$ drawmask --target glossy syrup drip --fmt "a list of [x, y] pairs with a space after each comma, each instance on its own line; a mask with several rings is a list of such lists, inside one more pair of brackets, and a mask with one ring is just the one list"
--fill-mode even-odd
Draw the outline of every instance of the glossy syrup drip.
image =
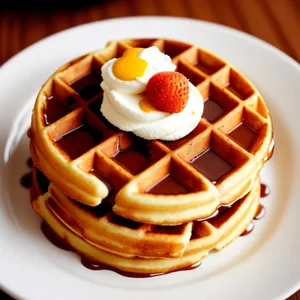
[[82, 265], [91, 270], [107, 270], [115, 272], [123, 276], [133, 278], [147, 278], [159, 276], [172, 273], [179, 271], [185, 271], [192, 270], [198, 268], [201, 264], [201, 262], [195, 264], [187, 267], [185, 267], [179, 270], [167, 272], [157, 273], [137, 273], [122, 271], [110, 266], [103, 264], [94, 263], [83, 257], [82, 256], [81, 261]]
[[31, 168], [33, 167], [33, 161], [31, 157], [29, 158], [28, 158], [27, 162], [27, 166]]
[[23, 187], [29, 189], [31, 186], [31, 180], [32, 174], [33, 173], [29, 172], [25, 174], [21, 177], [20, 182], [22, 186]]
[[264, 206], [261, 204], [260, 204], [257, 209], [254, 219], [257, 220], [258, 220], [262, 219], [265, 215], [266, 211]]
[[270, 188], [265, 184], [261, 184], [261, 190], [260, 195], [262, 198], [267, 197], [270, 193]]
[[233, 166], [231, 165], [224, 159], [214, 151], [210, 148], [209, 148], [195, 157], [190, 162], [193, 166], [215, 184], [220, 179], [223, 177], [233, 169]]
[[147, 191], [148, 193], [153, 194], [173, 194], [171, 195], [185, 194], [189, 192], [187, 188], [180, 183], [177, 179], [170, 174], [169, 174], [163, 178], [157, 183], [148, 190]]
[[269, 151], [266, 158], [265, 157], [265, 162], [266, 162], [271, 159], [274, 153], [275, 147], [275, 140], [273, 136], [271, 143], [269, 150]]
[[53, 232], [44, 220], [41, 224], [41, 230], [46, 238], [47, 238], [49, 242], [50, 242], [57, 247], [63, 250], [70, 251], [70, 249], [61, 241], [60, 240]]
[[[81, 257], [81, 262], [83, 266], [91, 270], [107, 270], [112, 271], [126, 277], [135, 278], [146, 278], [159, 276], [180, 271], [185, 271], [192, 270], [198, 268], [201, 264], [201, 262], [183, 268], [178, 270], [168, 272], [156, 273], [136, 273], [123, 271], [115, 268], [108, 265], [95, 263], [91, 261], [84, 257]], [[55, 246], [63, 250], [72, 251], [69, 247], [65, 245], [65, 244], [52, 230], [44, 220], [41, 224], [41, 229], [44, 235], [48, 240], [50, 242]]]
[[[130, 272], [122, 271], [110, 266], [103, 264], [94, 263], [87, 259], [82, 256], [81, 261], [82, 265], [91, 270], [108, 270], [113, 271], [123, 276], [127, 277], [142, 278], [146, 278], [158, 276], [179, 271], [192, 270], [197, 268], [201, 265], [201, 261], [195, 264], [178, 270], [164, 273], [134, 273]], [[68, 251], [72, 251], [69, 247], [65, 245], [65, 242], [60, 239], [52, 230], [44, 220], [41, 224], [41, 230], [46, 238], [54, 245], [60, 249]], [[22, 177], [21, 182], [22, 185], [29, 188], [31, 185], [31, 171]], [[261, 219], [265, 214], [265, 208], [260, 204], [255, 215], [254, 219], [257, 220]], [[265, 197], [269, 195], [270, 191], [269, 187], [265, 184], [261, 184], [261, 197]], [[249, 234], [253, 231], [255, 223], [251, 222], [244, 232], [240, 235], [245, 236]], [[27, 161], [27, 165], [31, 168], [33, 165], [32, 159], [30, 157]]]
[[236, 127], [230, 132], [229, 132], [228, 136], [242, 147], [247, 150], [250, 150], [253, 143], [257, 136], [257, 133], [251, 129], [248, 125], [244, 123], [241, 123]]
[[[31, 171], [27, 173], [26, 173], [21, 177], [20, 182], [21, 186], [28, 189], [31, 187], [32, 181], [32, 173]], [[29, 168], [32, 168], [33, 164], [32, 158], [30, 158], [32, 157], [28, 158], [26, 163]]]
[[254, 223], [252, 222], [251, 222], [246, 229], [241, 235], [241, 236], [245, 236], [249, 234], [253, 231], [254, 227]]
[[[83, 266], [89, 269], [94, 271], [107, 270], [112, 271], [121, 275], [125, 277], [136, 278], [146, 278], [159, 276], [180, 271], [185, 271], [192, 270], [197, 268], [202, 264], [199, 262], [190, 266], [185, 267], [178, 270], [168, 272], [156, 273], [138, 273], [128, 272], [120, 270], [108, 265], [104, 264], [95, 263], [84, 257], [81, 257], [81, 262]], [[44, 220], [41, 224], [41, 229], [43, 233], [50, 243], [51, 243], [55, 246], [63, 250], [72, 251], [69, 247], [67, 247], [63, 241], [61, 241], [47, 224]]]
[[[265, 215], [266, 214], [266, 210], [264, 206], [261, 204], [260, 203], [255, 214], [254, 219], [254, 220], [258, 220], [262, 219]], [[270, 193], [270, 188], [265, 184], [261, 184], [261, 192], [260, 194], [261, 198], [267, 197]], [[242, 236], [248, 235], [249, 234], [253, 231], [254, 227], [254, 225], [253, 220], [246, 229], [241, 235]]]

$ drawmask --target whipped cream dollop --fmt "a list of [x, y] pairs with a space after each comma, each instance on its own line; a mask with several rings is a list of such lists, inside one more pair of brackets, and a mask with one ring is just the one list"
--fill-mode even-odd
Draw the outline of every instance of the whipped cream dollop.
[[[171, 113], [160, 111], [154, 108], [147, 99], [145, 91], [149, 80], [154, 74], [163, 71], [173, 71], [177, 68], [172, 62], [170, 57], [159, 51], [157, 47], [153, 46], [148, 48], [138, 51], [137, 57], [147, 62], [147, 66], [143, 75], [132, 80], [123, 80], [117, 77], [114, 72], [114, 65], [118, 59], [115, 58], [105, 63], [101, 69], [103, 81], [101, 82], [101, 86], [104, 92], [103, 101], [100, 109], [104, 117], [113, 125], [123, 131], [130, 131], [142, 138], [149, 140], [160, 139], [160, 140], [171, 141], [179, 139], [190, 133], [199, 124], [203, 111], [203, 100], [201, 94], [193, 84], [189, 82], [189, 97], [185, 107], [180, 113]], [[128, 70], [130, 72], [130, 66]]]

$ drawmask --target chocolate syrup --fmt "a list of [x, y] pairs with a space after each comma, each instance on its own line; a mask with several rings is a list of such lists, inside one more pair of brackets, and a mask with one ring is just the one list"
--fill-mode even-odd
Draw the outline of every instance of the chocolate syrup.
[[82, 124], [82, 125], [61, 137], [55, 140], [55, 145], [62, 150], [65, 154], [69, 156], [70, 159], [74, 159], [78, 157], [92, 148], [98, 143], [102, 140], [102, 135], [96, 128], [91, 126], [87, 124]]
[[267, 197], [270, 193], [270, 188], [265, 184], [261, 184], [261, 190], [260, 195], [263, 199], [263, 197]]
[[174, 177], [170, 174], [169, 174], [163, 178], [156, 184], [146, 191], [149, 193], [154, 194], [167, 194], [174, 195], [181, 194], [185, 194], [189, 192], [187, 188], [186, 188]]
[[100, 109], [103, 101], [103, 97], [101, 97], [89, 104], [89, 107], [92, 112], [97, 115], [97, 117], [101, 119], [101, 121], [103, 120], [107, 122], [107, 124], [112, 124], [108, 122], [103, 116]]
[[29, 187], [30, 189], [31, 185], [32, 179], [31, 181], [32, 174], [33, 173], [29, 172], [27, 173], [21, 177], [21, 178], [20, 182], [23, 187], [28, 189]]
[[241, 235], [241, 236], [245, 236], [249, 234], [253, 231], [254, 227], [254, 223], [252, 222], [251, 222], [246, 229]]
[[150, 162], [149, 158], [141, 153], [134, 150], [128, 149], [129, 150], [119, 152], [115, 155], [113, 157], [114, 161], [115, 161], [122, 166], [132, 174], [135, 175], [139, 173], [145, 169], [150, 163]]
[[129, 172], [134, 175], [138, 174], [147, 168], [152, 162], [152, 156], [151, 149], [149, 143], [145, 140], [136, 136], [132, 135], [131, 138], [131, 144], [129, 147], [122, 149], [119, 143], [118, 150], [112, 157], [114, 161], [123, 167]]
[[100, 86], [101, 80], [102, 82], [101, 76], [99, 73], [92, 71], [82, 76], [81, 78], [77, 79], [69, 84], [73, 89], [77, 91], [84, 100], [89, 100], [101, 92], [102, 90]]
[[218, 180], [233, 169], [233, 167], [219, 155], [210, 148], [205, 151], [201, 153], [190, 161], [191, 164], [199, 171], [215, 184]]
[[41, 226], [41, 230], [46, 238], [54, 245], [59, 248], [63, 250], [70, 251], [72, 251], [59, 239], [58, 238], [53, 232], [50, 227], [49, 227], [45, 221], [42, 221]]
[[91, 270], [109, 270], [118, 273], [118, 274], [126, 277], [135, 278], [146, 278], [159, 276], [176, 272], [180, 271], [184, 271], [191, 270], [198, 268], [201, 264], [201, 262], [187, 267], [185, 267], [179, 270], [167, 272], [157, 273], [134, 273], [130, 272], [122, 271], [110, 266], [103, 264], [94, 263], [83, 257], [82, 256], [81, 261], [82, 265]]
[[45, 193], [48, 191], [48, 187], [50, 183], [50, 181], [37, 167], [36, 170], [37, 180], [42, 193], [44, 194]]
[[205, 99], [204, 105], [203, 118], [207, 120], [209, 122], [214, 122], [218, 120], [218, 119], [226, 113], [225, 109], [218, 104], [218, 103], [211, 99], [207, 99], [206, 101]]
[[111, 184], [108, 183], [108, 179], [109, 180], [106, 175], [94, 169], [93, 169], [89, 172], [92, 174], [102, 181], [106, 186], [110, 194], [112, 192], [112, 188]]
[[[258, 220], [262, 219], [265, 215], [266, 214], [266, 210], [264, 206], [261, 204], [260, 203], [255, 214], [254, 219], [254, 220]], [[261, 184], [261, 197], [265, 197], [269, 195], [270, 194], [270, 190], [268, 186], [265, 184]], [[242, 236], [248, 235], [249, 234], [253, 231], [254, 227], [254, 223], [252, 221], [247, 228], [241, 235]]]
[[53, 96], [47, 98], [45, 105], [44, 112], [43, 110], [45, 126], [46, 125], [48, 125], [56, 121], [69, 113], [78, 107], [73, 97], [69, 96], [64, 102], [58, 100]]
[[33, 161], [31, 157], [29, 158], [28, 158], [27, 162], [27, 166], [31, 168], [33, 167]]
[[[178, 270], [165, 273], [145, 274], [134, 273], [122, 271], [107, 265], [94, 263], [83, 257], [81, 259], [82, 265], [91, 270], [108, 270], [113, 271], [123, 276], [137, 278], [147, 278], [162, 275], [179, 271], [192, 270], [198, 268], [201, 264], [201, 262], [195, 264]], [[176, 194], [185, 192], [186, 193], [189, 191], [179, 183], [175, 178], [169, 174], [158, 183], [147, 192], [156, 193], [164, 193], [170, 194], [170, 190]], [[63, 250], [72, 251], [52, 230], [44, 220], [41, 224], [41, 229], [46, 238], [54, 245]], [[113, 203], [108, 196], [99, 206], [101, 214], [105, 211], [105, 214], [109, 212], [113, 204]], [[43, 191], [46, 191], [49, 181], [38, 168], [37, 170], [38, 174], [37, 175], [39, 183], [42, 187]], [[31, 187], [31, 172], [26, 174], [21, 178], [28, 178], [26, 179], [21, 179], [21, 184], [27, 187]], [[257, 220], [261, 219], [265, 214], [265, 209], [261, 204], [258, 208], [254, 219]], [[270, 192], [269, 186], [261, 183], [261, 197], [266, 197]], [[254, 224], [252, 221], [245, 231], [240, 236], [245, 236], [251, 233], [254, 228]], [[122, 223], [122, 226], [126, 226], [123, 223], [123, 218], [116, 216], [118, 219], [113, 219], [116, 217], [111, 214], [111, 221], [117, 224]], [[27, 161], [27, 166], [32, 167], [33, 163], [31, 157]], [[90, 208], [92, 213], [99, 210], [96, 208], [83, 205], [87, 208]], [[100, 176], [102, 181], [102, 175], [92, 170], [91, 172], [98, 177]], [[220, 212], [222, 213], [232, 206], [227, 206], [222, 212], [222, 207], [219, 208]], [[139, 223], [134, 222], [131, 226], [135, 228]], [[109, 190], [111, 193], [111, 186], [107, 184]]]
[[229, 132], [228, 136], [234, 141], [246, 150], [250, 150], [251, 146], [252, 146], [255, 139], [257, 135], [248, 125], [244, 123], [240, 123], [239, 125], [230, 132]]
[[[126, 277], [137, 278], [146, 278], [164, 275], [167, 274], [179, 271], [185, 271], [192, 270], [198, 268], [201, 264], [201, 262], [199, 262], [190, 266], [182, 268], [182, 269], [174, 271], [159, 273], [136, 273], [123, 271], [115, 268], [108, 265], [103, 264], [95, 263], [84, 257], [81, 257], [81, 262], [83, 266], [91, 270], [109, 270], [118, 273], [118, 274]], [[48, 240], [50, 242], [55, 246], [63, 250], [69, 251], [73, 251], [67, 246], [66, 246], [64, 242], [58, 237], [57, 236], [47, 224], [44, 220], [41, 224], [41, 229], [43, 233]]]

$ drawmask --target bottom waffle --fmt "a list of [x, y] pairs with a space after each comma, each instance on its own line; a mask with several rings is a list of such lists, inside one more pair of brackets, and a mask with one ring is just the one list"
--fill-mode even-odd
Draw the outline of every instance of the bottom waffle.
[[[110, 248], [103, 249], [82, 235], [83, 231], [72, 227], [70, 223], [66, 223], [55, 211], [55, 206], [51, 205], [52, 197], [47, 193], [37, 198], [35, 197], [44, 190], [41, 183], [38, 179], [38, 171], [34, 169], [32, 192], [32, 204], [35, 210], [44, 220], [54, 233], [64, 244], [90, 261], [99, 264], [104, 264], [119, 270], [133, 273], [148, 274], [166, 273], [188, 267], [199, 262], [208, 255], [212, 249], [220, 250], [229, 244], [244, 232], [255, 216], [259, 204], [260, 196], [260, 181], [257, 179], [253, 188], [246, 196], [236, 202], [229, 208], [222, 209], [217, 216], [205, 221], [196, 221], [192, 223], [192, 233], [189, 241], [183, 252], [180, 256], [168, 258], [151, 257], [145, 258], [141, 257], [116, 254], [114, 250], [110, 251]], [[128, 245], [124, 240], [125, 249]], [[151, 247], [155, 247], [154, 243]]]

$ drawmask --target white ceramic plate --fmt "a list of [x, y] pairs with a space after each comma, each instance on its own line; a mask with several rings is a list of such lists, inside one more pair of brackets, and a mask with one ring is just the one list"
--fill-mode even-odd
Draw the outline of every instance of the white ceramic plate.
[[[189, 19], [159, 17], [115, 19], [88, 24], [70, 29], [43, 40], [21, 52], [0, 68], [0, 146], [1, 156], [0, 177], [0, 284], [3, 289], [14, 297], [33, 300], [38, 299], [114, 299], [118, 297], [125, 299], [181, 299], [185, 298], [210, 299], [284, 299], [300, 288], [300, 247], [299, 226], [300, 162], [299, 158], [300, 148], [299, 134], [300, 130], [300, 66], [287, 56], [264, 42], [235, 30], [213, 24]], [[107, 40], [132, 37], [156, 37], [159, 36], [180, 39], [198, 44], [216, 53], [234, 65], [252, 81], [263, 95], [273, 117], [276, 140], [275, 156], [264, 168], [261, 177], [262, 181], [271, 187], [271, 195], [263, 200], [267, 213], [263, 219], [255, 222], [255, 229], [248, 237], [239, 238], [232, 244], [219, 253], [213, 253], [203, 262], [201, 267], [192, 271], [179, 272], [159, 277], [143, 279], [126, 278], [109, 271], [90, 271], [82, 266], [76, 254], [60, 250], [48, 242], [40, 231], [40, 219], [31, 208], [28, 191], [20, 186], [19, 179], [27, 171], [26, 160], [29, 156], [28, 143], [26, 132], [29, 126], [31, 109], [37, 92], [49, 75], [62, 64], [79, 55], [103, 47]]]

